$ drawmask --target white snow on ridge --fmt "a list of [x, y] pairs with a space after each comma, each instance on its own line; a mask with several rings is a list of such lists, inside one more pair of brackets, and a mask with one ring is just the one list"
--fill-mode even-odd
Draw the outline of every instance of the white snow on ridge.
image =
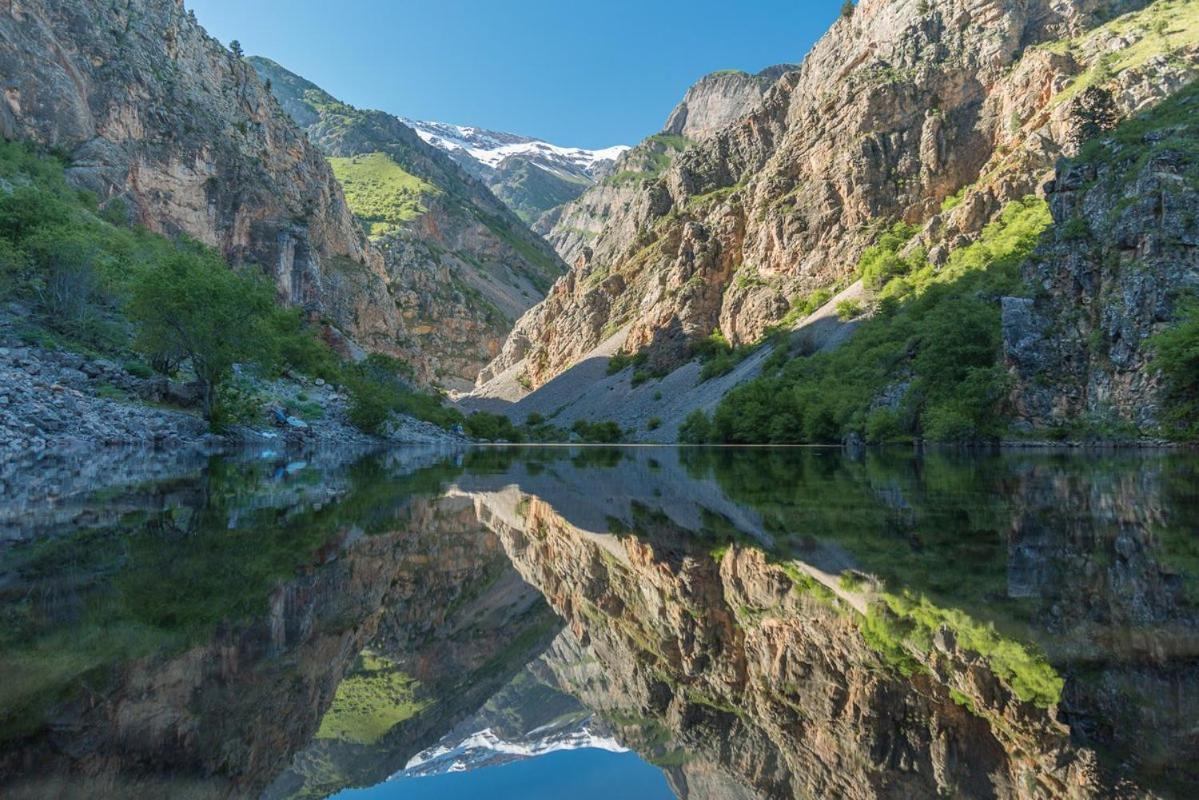
[[613, 161], [629, 147], [623, 145], [596, 150], [563, 147], [528, 137], [491, 131], [474, 127], [403, 119], [425, 142], [448, 152], [462, 151], [477, 161], [493, 169], [498, 168], [505, 159], [514, 156], [523, 156], [569, 166], [589, 176], [599, 165]]
[[514, 742], [502, 739], [488, 727], [456, 743], [444, 743], [433, 746], [412, 757], [401, 772], [392, 777], [419, 777], [458, 772], [543, 756], [554, 752], [585, 749], [597, 749], [615, 753], [629, 752], [611, 736], [595, 734], [584, 724], [576, 729], [526, 741]]

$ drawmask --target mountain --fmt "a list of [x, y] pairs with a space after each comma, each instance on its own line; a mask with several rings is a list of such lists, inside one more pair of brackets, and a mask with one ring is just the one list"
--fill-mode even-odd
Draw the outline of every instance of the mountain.
[[521, 218], [530, 224], [547, 211], [576, 198], [609, 170], [616, 159], [628, 147], [618, 146], [597, 150], [561, 147], [538, 139], [478, 128], [404, 119], [425, 142], [448, 153], [471, 174], [480, 179]]
[[[1098, 145], [1113, 126], [1151, 108], [1199, 76], [1197, 3], [1082, 0], [1013, 4], [992, 0], [863, 0], [815, 45], [800, 68], [778, 78], [754, 109], [696, 142], [670, 129], [623, 155], [610, 176], [553, 215], [546, 235], [572, 270], [516, 325], [501, 354], [479, 377], [478, 402], [514, 416], [557, 411], [556, 425], [601, 414], [646, 439], [671, 441], [690, 412], [715, 410], [729, 390], [768, 371], [774, 382], [758, 383], [720, 417], [717, 436], [731, 440], [834, 441], [849, 433], [865, 436], [867, 416], [919, 437], [930, 423], [939, 436], [972, 436], [1006, 413], [1001, 305], [1014, 332], [1020, 306], [1000, 299], [1067, 290], [1067, 280], [1093, 281], [1097, 269], [1069, 276], [1049, 264], [1008, 280], [1044, 234], [1068, 238], [1086, 222], [1098, 237], [1104, 226], [1082, 206], [1056, 203], [1054, 220], [1043, 189], [1059, 160]], [[1127, 348], [1173, 319], [1176, 289], [1194, 283], [1194, 273], [1183, 270], [1118, 285], [1158, 299], [1137, 313], [1146, 322], [1127, 329], [1122, 310], [1081, 326], [1074, 353], [1060, 356], [1076, 377], [1057, 394], [1092, 397], [1074, 408], [1105, 407], [1106, 387], [1089, 392], [1077, 359], [1122, 358]], [[1047, 340], [1077, 323], [1065, 299], [1046, 317], [1025, 320]], [[943, 346], [967, 330], [979, 351], [951, 356]], [[953, 388], [966, 379], [967, 363], [981, 386], [968, 402]], [[772, 361], [769, 333], [800, 329]], [[1139, 208], [1132, 194], [1091, 201], [1109, 208]], [[1193, 236], [1183, 213], [1173, 225], [1186, 253]], [[821, 388], [801, 403], [786, 404], [804, 382]], [[1186, 147], [1174, 150], [1172, 172], [1187, 173]], [[1149, 142], [1126, 142], [1134, 168]], [[1046, 396], [1027, 417], [1044, 420], [1053, 401]], [[1127, 364], [1145, 370], [1144, 349]], [[1118, 248], [1143, 239], [1130, 230]], [[857, 357], [829, 355], [846, 344]], [[720, 353], [712, 367], [692, 361]], [[1092, 186], [1085, 170], [1070, 179]], [[1050, 187], [1058, 198], [1066, 172]]]
[[102, 206], [158, 233], [187, 235], [219, 249], [232, 264], [256, 264], [274, 278], [281, 299], [329, 320], [369, 348], [394, 353], [405, 326], [389, 294], [382, 260], [372, 251], [353, 218], [328, 163], [279, 106], [252, 69], [206, 33], [179, 1], [131, 0], [117, 4], [95, 0], [34, 0], [9, 5], [0, 15], [0, 75], [4, 76], [5, 103], [0, 104], [0, 131], [6, 139], [30, 140], [63, 154], [72, 183], [95, 194]]
[[772, 85], [787, 72], [797, 69], [797, 65], [783, 64], [769, 67], [755, 74], [734, 70], [724, 70], [706, 75], [690, 88], [668, 119], [663, 132], [696, 140], [704, 138], [753, 110], [762, 100]]
[[247, 59], [316, 146], [328, 157], [334, 172], [345, 189], [347, 201], [380, 252], [397, 307], [411, 336], [403, 344], [404, 353], [418, 364], [427, 380], [452, 388], [466, 386], [498, 350], [513, 321], [538, 301], [565, 268], [554, 252], [480, 182], [443, 151], [428, 144], [400, 119], [384, 112], [360, 110], [341, 102], [310, 82], [264, 57]]
[[399, 775], [405, 777], [429, 776], [491, 767], [568, 750], [599, 749], [615, 752], [627, 752], [626, 748], [614, 739], [610, 725], [594, 715], [576, 699], [557, 687], [543, 658], [529, 664], [474, 714], [461, 722], [434, 745], [413, 756]]

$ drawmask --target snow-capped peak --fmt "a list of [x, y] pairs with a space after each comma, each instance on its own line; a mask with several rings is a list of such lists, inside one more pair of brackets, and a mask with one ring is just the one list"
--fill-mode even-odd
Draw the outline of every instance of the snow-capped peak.
[[615, 753], [628, 752], [612, 736], [593, 731], [588, 721], [564, 730], [548, 725], [530, 732], [520, 741], [509, 741], [496, 734], [491, 728], [486, 728], [458, 741], [446, 740], [413, 756], [398, 777], [417, 777], [459, 772], [504, 764], [566, 750], [597, 749]]
[[601, 167], [612, 162], [629, 147], [621, 145], [597, 150], [563, 147], [529, 137], [492, 131], [476, 127], [453, 125], [445, 123], [404, 119], [405, 123], [414, 129], [425, 142], [459, 157], [465, 155], [492, 169], [498, 169], [506, 159], [516, 156], [526, 157], [543, 167], [591, 176]]

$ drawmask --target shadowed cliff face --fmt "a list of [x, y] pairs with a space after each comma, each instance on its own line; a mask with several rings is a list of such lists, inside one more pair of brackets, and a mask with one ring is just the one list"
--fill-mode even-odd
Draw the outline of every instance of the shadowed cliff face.
[[1191, 796], [1196, 786], [1199, 640], [1199, 463], [1192, 454], [982, 456], [872, 452], [857, 461], [835, 450], [533, 448], [317, 457], [311, 463], [220, 461], [131, 476], [88, 502], [72, 496], [73, 526], [53, 502], [29, 507], [30, 528], [0, 548], [0, 669], [0, 792], [13, 797], [322, 797], [393, 778], [398, 798], [409, 781], [450, 780], [469, 794], [471, 777], [523, 759], [535, 769], [544, 753], [587, 748], [630, 750], [661, 769], [680, 798], [1079, 798]]
[[410, 336], [401, 345], [426, 380], [455, 388], [467, 388], [484, 365], [496, 355], [514, 320], [536, 303], [565, 268], [554, 252], [478, 180], [442, 151], [424, 141], [400, 119], [386, 112], [358, 110], [336, 99], [317, 86], [266, 58], [246, 59], [316, 146], [332, 160], [352, 209], [369, 232], [373, 245], [382, 255], [390, 288]]

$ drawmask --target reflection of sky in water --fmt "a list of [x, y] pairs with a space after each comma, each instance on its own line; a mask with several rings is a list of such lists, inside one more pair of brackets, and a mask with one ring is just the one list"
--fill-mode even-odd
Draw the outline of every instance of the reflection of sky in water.
[[349, 790], [333, 796], [347, 800], [541, 800], [614, 800], [649, 800], [674, 798], [660, 769], [644, 762], [632, 752], [616, 753], [593, 749], [557, 753], [485, 769], [426, 777], [404, 778], [387, 782], [371, 788]]

